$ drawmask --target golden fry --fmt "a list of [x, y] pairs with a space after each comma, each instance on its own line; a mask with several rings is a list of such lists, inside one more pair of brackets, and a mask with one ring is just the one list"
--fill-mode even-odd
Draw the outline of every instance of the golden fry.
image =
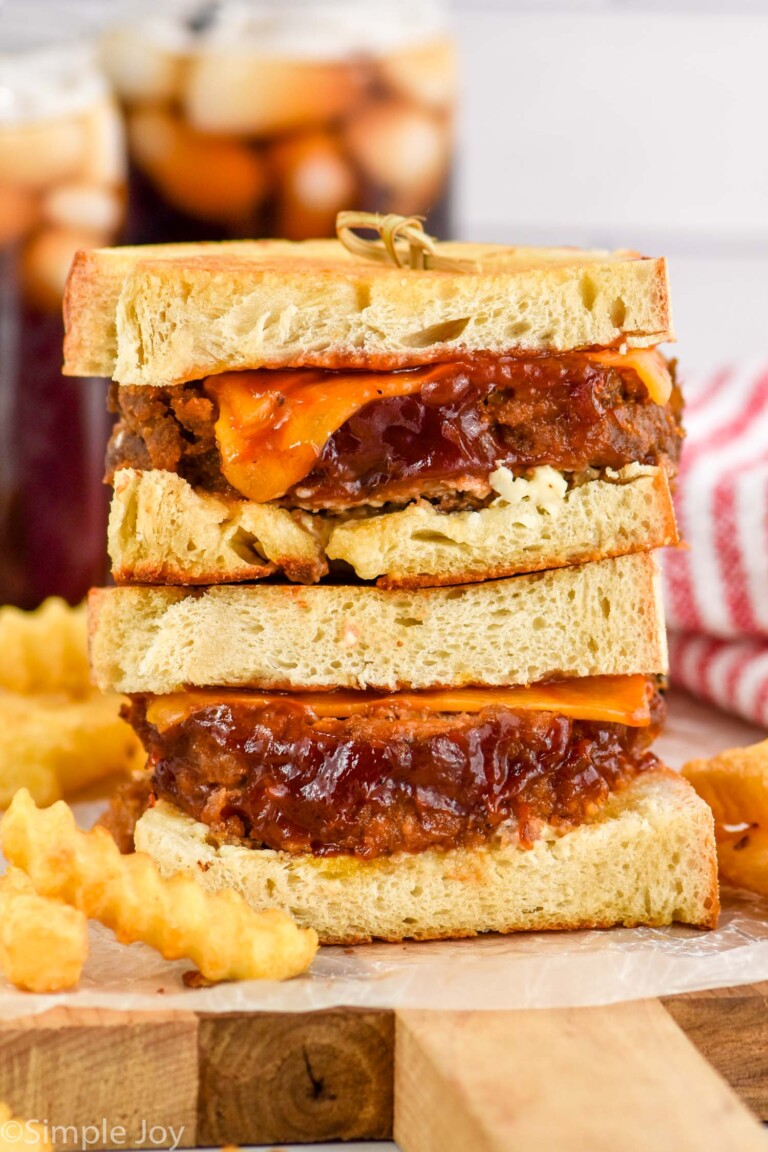
[[28, 877], [16, 869], [10, 869], [0, 879], [0, 969], [9, 981], [19, 988], [37, 993], [56, 992], [72, 988], [78, 983], [88, 952], [88, 937], [87, 920], [83, 913], [66, 904], [38, 895]]
[[69, 700], [58, 697], [32, 697], [0, 692], [0, 808], [7, 808], [19, 787], [26, 787], [38, 803], [49, 804], [112, 774], [123, 772], [143, 761], [140, 744], [132, 729], [118, 716], [122, 698], [94, 693], [86, 699]]
[[684, 765], [682, 772], [697, 792], [712, 808], [716, 823], [724, 825], [751, 824], [768, 825], [768, 740], [746, 748], [728, 750], [708, 760], [694, 760]]
[[2, 848], [9, 861], [26, 872], [39, 894], [67, 902], [112, 929], [120, 942], [144, 941], [168, 959], [189, 958], [207, 979], [214, 981], [244, 979], [286, 979], [307, 970], [317, 950], [317, 934], [311, 929], [300, 929], [288, 915], [276, 909], [255, 913], [235, 891], [205, 892], [192, 877], [178, 875], [164, 880], [150, 857], [141, 853], [123, 857], [111, 836], [99, 826], [86, 833], [77, 829], [71, 810], [62, 801], [45, 810], [38, 809], [27, 790], [18, 791], [1, 825]]
[[754, 827], [746, 830], [728, 835], [719, 834], [717, 843], [718, 859], [721, 877], [731, 885], [768, 895], [768, 830]]
[[10, 1107], [0, 1100], [0, 1152], [17, 1152], [21, 1149], [36, 1149], [40, 1152], [52, 1152], [52, 1145], [48, 1137], [46, 1128], [36, 1122], [23, 1120], [14, 1116]]
[[26, 612], [10, 606], [0, 608], [0, 688], [24, 694], [40, 693], [44, 694], [61, 693], [71, 697], [80, 697], [91, 693], [87, 653], [87, 631], [85, 605], [72, 609], [61, 598], [48, 598], [35, 612]]
[[7, 807], [18, 787], [27, 787], [39, 803], [49, 804], [104, 777], [136, 767], [142, 758], [140, 744], [129, 726], [118, 717], [122, 697], [98, 694], [89, 683], [85, 605], [72, 609], [62, 600], [52, 597], [33, 613], [10, 607], [0, 608], [0, 808]]
[[[719, 869], [723, 879], [733, 885], [768, 895], [768, 740], [748, 747], [728, 750], [708, 760], [694, 760], [685, 765], [682, 771], [698, 793], [712, 808], [715, 819]], [[742, 831], [731, 831], [730, 827], [742, 825]]]

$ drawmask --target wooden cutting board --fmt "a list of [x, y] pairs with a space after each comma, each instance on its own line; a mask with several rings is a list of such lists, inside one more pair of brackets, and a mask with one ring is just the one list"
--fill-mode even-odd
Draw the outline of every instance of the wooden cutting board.
[[406, 1152], [459, 1152], [537, 1147], [548, 1152], [609, 1152], [768, 1149], [768, 1142], [755, 1117], [768, 1118], [768, 982], [760, 984], [594, 1008], [451, 1013], [341, 1009], [302, 1014], [256, 1013], [209, 1015], [180, 1011], [153, 1014], [58, 1008], [38, 1016], [0, 1022], [0, 1098], [9, 1102], [17, 1114], [75, 1128], [78, 1134], [60, 1132], [57, 1147], [76, 1148], [85, 1125], [100, 1127], [97, 1147], [135, 1147], [154, 1128], [153, 1147], [169, 1147], [182, 1128], [181, 1147], [395, 1138]]
[[[206, 1014], [183, 1011], [140, 1013], [58, 1008], [37, 1016], [0, 1022], [0, 1096], [20, 1115], [58, 1126], [57, 1148], [80, 1149], [86, 1125], [89, 1148], [171, 1147], [182, 1128], [180, 1147], [396, 1138], [404, 1152], [488, 1152], [535, 1148], [541, 1152], [697, 1152], [768, 1149], [768, 1138], [755, 1117], [768, 1121], [768, 984], [764, 983], [594, 1008], [489, 1012], [415, 1012], [342, 1008], [310, 1013], [258, 1013]], [[673, 695], [669, 727], [659, 745], [669, 764], [759, 739], [762, 733], [686, 698]]]

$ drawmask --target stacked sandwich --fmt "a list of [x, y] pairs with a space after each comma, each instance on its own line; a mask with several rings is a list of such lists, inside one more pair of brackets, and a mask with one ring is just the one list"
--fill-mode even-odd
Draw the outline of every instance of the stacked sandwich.
[[108, 475], [114, 486], [109, 542], [117, 586], [91, 593], [91, 660], [97, 685], [131, 696], [129, 718], [149, 754], [145, 794], [123, 794], [117, 815], [135, 824], [135, 841], [166, 873], [192, 872], [209, 888], [234, 887], [255, 907], [284, 907], [330, 942], [463, 936], [485, 931], [681, 921], [711, 927], [718, 911], [715, 851], [710, 810], [650, 750], [664, 718], [665, 637], [654, 549], [677, 540], [669, 489], [681, 445], [680, 400], [670, 365], [655, 347], [671, 336], [665, 263], [626, 252], [514, 249], [453, 243], [432, 247], [432, 267], [398, 267], [333, 241], [292, 244], [276, 241], [91, 251], [77, 257], [68, 288], [66, 366], [69, 374], [110, 376], [117, 420], [108, 452]]

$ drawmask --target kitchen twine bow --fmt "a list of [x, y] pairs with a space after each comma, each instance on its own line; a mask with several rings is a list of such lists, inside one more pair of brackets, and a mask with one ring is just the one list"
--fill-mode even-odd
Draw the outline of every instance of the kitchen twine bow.
[[[347, 250], [353, 254], [382, 263], [391, 263], [397, 268], [409, 268], [415, 270], [443, 270], [461, 273], [478, 270], [475, 261], [452, 260], [436, 253], [437, 240], [425, 232], [423, 226], [424, 217], [390, 214], [383, 216], [373, 212], [343, 211], [337, 214], [336, 231], [338, 239]], [[380, 239], [366, 239], [357, 235], [355, 229], [377, 232]]]

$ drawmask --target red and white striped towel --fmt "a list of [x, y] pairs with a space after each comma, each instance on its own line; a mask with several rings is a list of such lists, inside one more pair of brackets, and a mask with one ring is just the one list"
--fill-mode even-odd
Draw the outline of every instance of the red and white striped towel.
[[683, 453], [675, 501], [680, 531], [689, 548], [668, 550], [664, 557], [665, 595], [670, 630], [671, 679], [696, 694], [754, 722], [768, 726], [768, 365], [764, 362], [720, 369], [707, 380], [686, 387], [686, 423], [688, 435]]

